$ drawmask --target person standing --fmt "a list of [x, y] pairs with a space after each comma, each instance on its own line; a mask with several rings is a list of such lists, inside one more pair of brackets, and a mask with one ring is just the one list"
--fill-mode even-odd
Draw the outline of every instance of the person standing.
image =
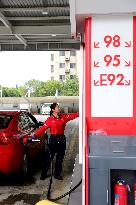
[[51, 157], [50, 159], [45, 159], [45, 162], [43, 163], [41, 175], [40, 179], [43, 180], [47, 177], [47, 173], [51, 162], [51, 160], [53, 160], [56, 153], [55, 172], [53, 177], [59, 180], [63, 180], [62, 176], [61, 175], [63, 159], [64, 159], [66, 147], [66, 138], [64, 134], [65, 128], [67, 122], [76, 118], [79, 117], [79, 112], [75, 113], [65, 114], [61, 114], [61, 110], [58, 104], [57, 103], [53, 103], [50, 107], [51, 111], [50, 112], [50, 117], [48, 117], [43, 126], [42, 126], [36, 131], [35, 136], [37, 137], [44, 133], [48, 128], [50, 128], [50, 132], [49, 145], [48, 144]]

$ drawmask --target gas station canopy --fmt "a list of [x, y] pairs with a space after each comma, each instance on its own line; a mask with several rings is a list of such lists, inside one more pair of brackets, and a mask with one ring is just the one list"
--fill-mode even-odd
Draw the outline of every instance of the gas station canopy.
[[85, 18], [91, 17], [95, 15], [112, 15], [121, 14], [119, 15], [128, 14], [136, 15], [136, 5], [135, 0], [121, 0], [117, 3], [113, 0], [76, 0], [1, 0], [0, 3], [0, 50], [4, 51], [9, 50], [36, 50], [40, 51], [49, 50], [63, 50], [80, 49], [80, 41], [84, 42], [84, 26]]
[[79, 38], [72, 36], [71, 25], [72, 20], [70, 16], [70, 5], [69, 0], [1, 0], [0, 3], [0, 51], [13, 50], [39, 50], [37, 51], [48, 50], [79, 49], [80, 43]]

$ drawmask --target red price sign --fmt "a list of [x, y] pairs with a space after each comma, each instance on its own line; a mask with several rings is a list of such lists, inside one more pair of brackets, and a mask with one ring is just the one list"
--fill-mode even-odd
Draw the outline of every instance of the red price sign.
[[[104, 46], [106, 49], [106, 53], [101, 60], [95, 60], [94, 63], [95, 71], [97, 68], [101, 68], [98, 70], [100, 78], [99, 80], [94, 80], [94, 86], [99, 85], [95, 82], [100, 82], [99, 86], [103, 86], [106, 85], [102, 82], [107, 82], [106, 84], [107, 86], [116, 85], [126, 85], [126, 82], [124, 82], [125, 78], [123, 73], [114, 74], [114, 73], [112, 74], [102, 74], [102, 70], [104, 67], [104, 69], [108, 67], [109, 69], [118, 68], [119, 71], [125, 68], [130, 68], [131, 62], [129, 59], [125, 60], [121, 56], [121, 55], [117, 49], [120, 49], [121, 45], [122, 47], [121, 39], [120, 35], [117, 34], [113, 36], [111, 35], [105, 35], [103, 38]], [[101, 42], [96, 42], [98, 43], [94, 43], [94, 47], [97, 51], [102, 48], [100, 47], [102, 46], [97, 46], [101, 44]], [[128, 44], [125, 40], [124, 44], [124, 48], [127, 48], [131, 46], [130, 42], [130, 40]], [[107, 48], [109, 51], [109, 53], [112, 51], [112, 54], [108, 54], [107, 53]], [[113, 54], [113, 49], [116, 53], [118, 51], [118, 54]], [[122, 59], [124, 60], [123, 65], [122, 67]], [[107, 80], [106, 78], [105, 80], [104, 77], [106, 75]], [[127, 83], [127, 85], [130, 85], [130, 83]], [[103, 49], [104, 51], [104, 48]], [[104, 66], [101, 66], [102, 65]]]
[[[92, 49], [91, 56], [91, 78], [92, 82], [91, 87], [91, 104], [92, 116], [97, 117], [104, 116], [108, 116], [112, 117], [115, 116], [132, 116], [133, 110], [132, 104], [133, 90], [133, 55], [132, 40], [133, 42], [132, 36], [133, 32], [132, 27], [132, 18], [128, 17], [124, 18], [124, 17], [119, 18], [111, 16], [107, 18], [100, 16], [102, 17], [94, 17], [92, 21], [91, 48]], [[124, 106], [123, 108], [122, 103]]]
[[104, 60], [106, 64], [107, 68], [112, 62], [112, 66], [116, 67], [120, 65], [120, 55], [114, 55], [113, 57], [110, 55], [106, 55], [105, 57], [104, 55]]
[[129, 85], [130, 85], [130, 81], [125, 80], [125, 76], [122, 74], [120, 73], [116, 75], [114, 74], [100, 74], [100, 86], [106, 86], [111, 85], [109, 86], [116, 85], [122, 86], [126, 85], [124, 86]]
[[111, 45], [115, 47], [119, 47], [120, 45], [120, 36], [118, 35], [114, 35], [113, 37], [109, 35], [107, 35], [104, 37], [104, 41], [105, 43], [107, 48]]

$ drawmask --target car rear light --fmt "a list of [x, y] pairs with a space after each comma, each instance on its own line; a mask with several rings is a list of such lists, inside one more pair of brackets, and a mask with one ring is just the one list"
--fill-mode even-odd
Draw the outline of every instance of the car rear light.
[[13, 137], [9, 137], [8, 135], [8, 137], [4, 134], [0, 136], [0, 145], [2, 145], [13, 144], [14, 142]]

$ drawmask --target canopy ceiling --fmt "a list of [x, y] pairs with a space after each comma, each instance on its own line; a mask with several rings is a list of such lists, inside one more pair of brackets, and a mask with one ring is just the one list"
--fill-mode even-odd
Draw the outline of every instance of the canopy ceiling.
[[71, 26], [70, 11], [70, 7], [69, 0], [1, 0], [0, 3], [0, 51], [11, 50], [52, 50], [75, 49], [79, 49], [80, 43], [80, 39], [71, 37]]

